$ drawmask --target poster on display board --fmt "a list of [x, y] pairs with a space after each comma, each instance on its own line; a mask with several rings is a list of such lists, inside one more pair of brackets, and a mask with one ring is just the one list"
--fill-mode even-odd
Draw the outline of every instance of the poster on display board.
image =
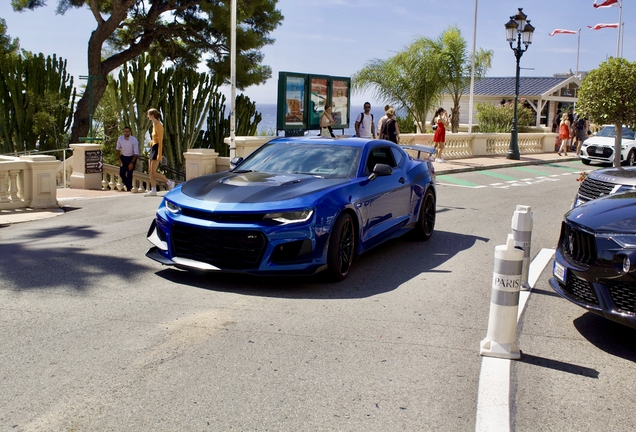
[[305, 74], [290, 72], [279, 72], [277, 108], [277, 130], [298, 131], [299, 135], [307, 130], [320, 130], [320, 119], [326, 107], [331, 105], [335, 124], [333, 129], [345, 129], [349, 127], [350, 96], [350, 77], [335, 77], [324, 75]]

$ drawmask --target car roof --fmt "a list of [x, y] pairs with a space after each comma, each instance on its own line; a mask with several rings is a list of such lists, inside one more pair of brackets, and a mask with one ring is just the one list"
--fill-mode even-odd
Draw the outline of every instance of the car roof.
[[275, 138], [267, 143], [291, 143], [305, 145], [313, 145], [320, 144], [365, 148], [368, 144], [379, 143], [377, 144], [394, 145], [391, 142], [383, 140], [360, 138], [327, 138], [320, 136], [307, 136], [303, 137], [285, 137]]

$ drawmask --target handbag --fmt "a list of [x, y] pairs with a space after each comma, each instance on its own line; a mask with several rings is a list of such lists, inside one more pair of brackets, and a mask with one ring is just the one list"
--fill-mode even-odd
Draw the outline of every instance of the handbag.
[[162, 156], [162, 158], [160, 164], [160, 165], [164, 166], [168, 165], [168, 161], [166, 157], [167, 156]]

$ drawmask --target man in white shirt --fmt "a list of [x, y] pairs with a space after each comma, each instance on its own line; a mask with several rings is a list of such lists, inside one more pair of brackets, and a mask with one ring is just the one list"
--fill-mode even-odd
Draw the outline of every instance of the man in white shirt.
[[369, 102], [364, 102], [364, 113], [359, 114], [356, 119], [355, 126], [356, 136], [363, 138], [375, 138], [375, 127], [372, 114], [370, 114], [371, 106]]
[[137, 139], [133, 136], [131, 136], [131, 131], [130, 127], [126, 126], [123, 131], [123, 135], [119, 137], [116, 146], [116, 152], [120, 168], [120, 176], [128, 192], [132, 190], [133, 171], [139, 154], [139, 144]]

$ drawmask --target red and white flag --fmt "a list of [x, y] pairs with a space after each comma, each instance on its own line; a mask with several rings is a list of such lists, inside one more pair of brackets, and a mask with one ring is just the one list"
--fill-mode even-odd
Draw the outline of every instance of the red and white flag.
[[594, 26], [588, 26], [588, 28], [595, 30], [597, 30], [605, 28], [618, 28], [619, 26], [619, 24], [618, 23], [614, 23], [608, 24], [599, 23]]
[[549, 33], [549, 36], [553, 36], [556, 34], [577, 34], [577, 31], [562, 29], [556, 29], [551, 33]]
[[614, 7], [619, 6], [619, 0], [607, 0], [603, 1], [599, 4], [597, 4], [595, 0], [593, 6], [595, 8], [599, 8]]

